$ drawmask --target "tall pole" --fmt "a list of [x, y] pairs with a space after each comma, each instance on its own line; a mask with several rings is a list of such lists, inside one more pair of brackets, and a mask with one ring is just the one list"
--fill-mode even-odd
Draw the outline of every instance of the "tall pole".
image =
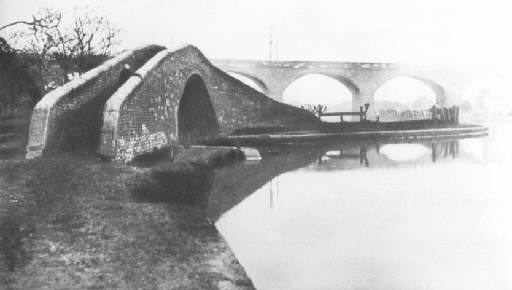
[[269, 60], [272, 61], [272, 27], [270, 27], [269, 43]]
[[279, 61], [279, 41], [278, 37], [276, 37], [275, 44], [275, 54], [274, 59], [277, 61]]

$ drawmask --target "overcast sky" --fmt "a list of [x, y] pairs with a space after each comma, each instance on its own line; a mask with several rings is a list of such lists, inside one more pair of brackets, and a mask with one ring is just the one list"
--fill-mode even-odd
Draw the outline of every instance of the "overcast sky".
[[510, 62], [508, 55], [512, 50], [510, 35], [512, 20], [507, 1], [394, 0], [378, 1], [361, 0], [343, 1], [316, 0], [312, 1], [274, 0], [243, 1], [227, 0], [218, 1], [206, 0], [169, 1], [157, 0], [123, 1], [93, 0], [89, 1], [67, 0], [0, 0], [0, 25], [28, 17], [42, 7], [57, 8], [65, 12], [71, 12], [73, 7], [87, 5], [110, 17], [112, 21], [122, 28], [123, 47], [131, 47], [144, 43], [157, 43], [172, 47], [187, 43], [196, 44], [208, 57], [262, 59], [268, 58], [269, 31], [272, 26], [279, 59], [328, 60], [462, 64], [495, 64], [501, 61]]

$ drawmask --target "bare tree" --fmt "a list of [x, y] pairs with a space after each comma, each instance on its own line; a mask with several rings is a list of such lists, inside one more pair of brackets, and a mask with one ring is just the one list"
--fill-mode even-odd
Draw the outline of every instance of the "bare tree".
[[86, 70], [97, 64], [95, 60], [99, 59], [102, 60], [108, 56], [119, 42], [118, 40], [120, 29], [114, 25], [104, 16], [96, 16], [90, 11], [82, 11], [75, 9], [75, 15], [72, 20], [64, 23], [62, 15], [59, 11], [51, 9], [46, 9], [33, 16], [31, 21], [16, 21], [0, 27], [0, 33], [10, 27], [21, 26], [20, 28], [11, 33], [8, 39], [12, 47], [20, 51], [39, 55], [43, 61], [52, 58], [58, 61], [67, 70], [70, 66], [74, 66], [81, 72]]
[[56, 47], [58, 40], [56, 37], [62, 18], [61, 13], [55, 10], [45, 9], [32, 16], [32, 21], [16, 21], [3, 26], [0, 30], [0, 32], [6, 31], [9, 27], [14, 28], [18, 25], [19, 29], [14, 30], [7, 38], [11, 46], [16, 50], [40, 55], [41, 59], [45, 59], [52, 50]]
[[20, 25], [24, 25], [33, 28], [38, 27], [51, 28], [59, 25], [61, 17], [60, 13], [55, 13], [57, 12], [50, 9], [46, 9], [41, 11], [37, 14], [32, 16], [32, 20], [21, 20], [12, 22], [7, 24], [0, 27], [0, 31], [8, 28], [12, 26]]
[[72, 25], [65, 35], [65, 38], [59, 43], [62, 47], [57, 54], [60, 57], [76, 60], [80, 68], [87, 66], [87, 62], [90, 57], [99, 56], [109, 56], [112, 50], [118, 43], [118, 37], [121, 30], [114, 25], [104, 16], [96, 16], [87, 12], [75, 17]]

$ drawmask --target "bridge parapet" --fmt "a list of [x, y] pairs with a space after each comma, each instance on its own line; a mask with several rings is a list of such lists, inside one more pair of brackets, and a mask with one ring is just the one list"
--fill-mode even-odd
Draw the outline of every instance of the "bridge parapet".
[[211, 59], [212, 63], [222, 68], [262, 67], [296, 69], [342, 69], [380, 69], [393, 70], [402, 69], [407, 66], [406, 64], [396, 63], [382, 63], [360, 62], [343, 62], [321, 61], [288, 61], [244, 60], [222, 59]]
[[180, 126], [180, 124], [195, 124], [195, 129], [201, 132], [203, 140], [194, 140], [198, 142], [232, 133], [237, 130], [251, 128], [315, 128], [318, 124], [318, 119], [308, 112], [291, 106], [279, 103], [249, 87], [212, 65], [206, 57], [194, 46], [187, 46], [172, 52], [160, 52], [136, 73], [140, 76], [131, 77], [108, 101], [104, 113], [104, 122], [101, 138], [100, 154], [126, 162], [143, 153], [151, 152], [155, 148], [180, 145], [187, 141], [187, 136], [194, 136], [195, 132], [188, 132], [187, 125]]
[[[162, 46], [151, 45], [122, 53], [76, 79], [44, 96], [33, 111], [27, 149], [27, 158], [39, 157], [44, 153], [72, 149], [82, 149], [96, 151], [106, 156], [120, 160], [128, 161], [137, 155], [165, 146], [178, 145], [191, 136], [208, 138], [228, 134], [239, 129], [254, 128], [316, 128], [319, 120], [306, 111], [274, 101], [212, 65], [206, 57], [195, 47], [187, 46], [172, 52], [164, 51]], [[121, 73], [127, 63], [132, 69], [132, 76], [125, 80]]]
[[126, 64], [135, 69], [141, 65], [150, 57], [164, 47], [156, 45], [148, 45], [131, 50], [126, 51], [107, 61], [101, 65], [85, 73], [78, 78], [46, 94], [36, 105], [33, 111], [30, 126], [26, 157], [30, 159], [41, 156], [45, 151], [75, 149], [76, 147], [93, 146], [98, 139], [98, 134], [101, 127], [101, 119], [98, 115], [99, 108], [103, 106], [105, 100], [120, 84], [120, 72]]

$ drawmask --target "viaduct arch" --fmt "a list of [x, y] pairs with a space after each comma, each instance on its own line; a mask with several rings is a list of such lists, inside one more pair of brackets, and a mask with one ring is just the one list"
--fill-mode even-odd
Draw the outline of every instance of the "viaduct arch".
[[418, 81], [430, 89], [434, 93], [435, 97], [435, 104], [439, 106], [445, 106], [449, 101], [444, 88], [436, 82], [429, 79], [420, 77], [413, 75], [409, 75], [403, 74], [405, 75], [399, 75], [393, 76], [386, 78], [380, 83], [376, 89], [373, 94], [373, 98], [375, 98], [375, 93], [388, 82], [401, 77], [404, 77]]
[[288, 83], [280, 93], [280, 100], [283, 101], [284, 94], [286, 90], [292, 86], [295, 83], [301, 79], [308, 76], [319, 75], [333, 80], [337, 82], [347, 89], [351, 93], [352, 101], [353, 102], [359, 98], [360, 92], [359, 87], [353, 82], [349, 79], [342, 76], [338, 76], [329, 74], [319, 73], [304, 73], [306, 74], [299, 75], [297, 76]]
[[259, 91], [266, 95], [270, 94], [269, 93], [269, 90], [264, 82], [258, 78], [247, 74], [235, 71], [227, 71], [227, 73], [236, 78], [236, 74], [237, 75], [244, 77], [248, 79], [254, 84], [258, 87]]

